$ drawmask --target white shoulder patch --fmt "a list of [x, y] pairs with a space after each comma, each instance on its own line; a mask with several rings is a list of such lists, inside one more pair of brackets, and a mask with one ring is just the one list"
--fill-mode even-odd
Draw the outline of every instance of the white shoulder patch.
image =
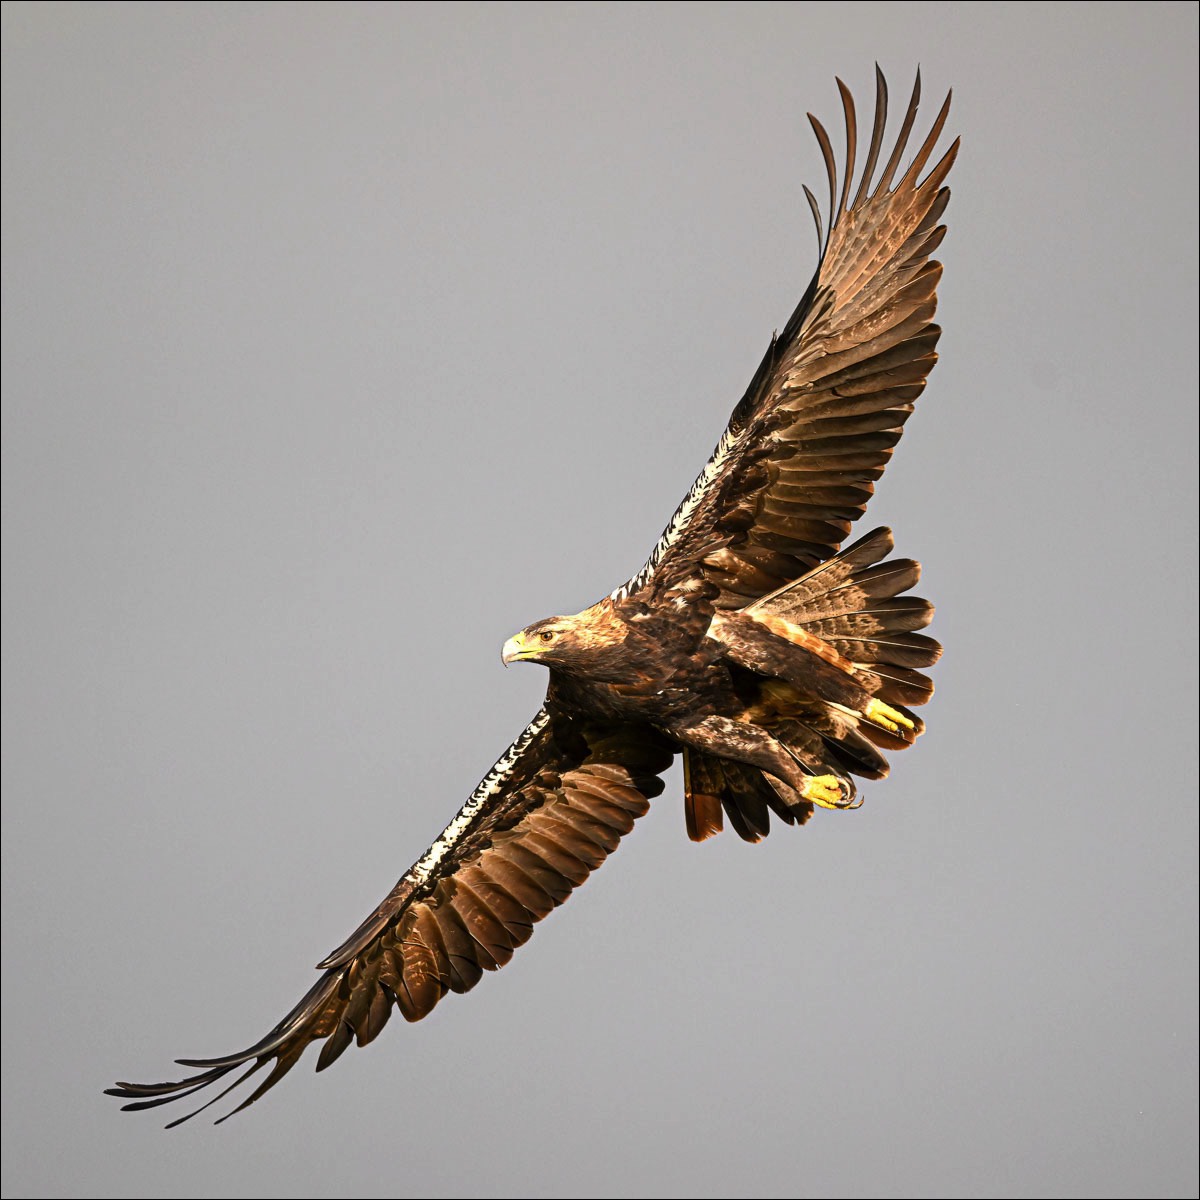
[[745, 435], [745, 430], [735, 433], [731, 428], [727, 428], [702, 471], [676, 510], [643, 568], [631, 579], [610, 594], [613, 600], [623, 599], [645, 586], [652, 578], [658, 566], [670, 548], [683, 534], [707, 493], [739, 447]]
[[501, 791], [524, 752], [549, 723], [549, 715], [544, 708], [537, 713], [523, 732], [502, 755], [476, 788], [458, 813], [419, 861], [410, 869], [409, 878], [419, 884], [427, 883], [447, 855], [471, 826], [484, 806]]

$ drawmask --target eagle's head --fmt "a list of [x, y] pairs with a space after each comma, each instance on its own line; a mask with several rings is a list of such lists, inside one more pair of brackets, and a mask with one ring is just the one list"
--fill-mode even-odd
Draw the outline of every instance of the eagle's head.
[[578, 617], [548, 617], [511, 636], [500, 652], [500, 658], [506, 667], [512, 662], [544, 662], [548, 666], [556, 666], [566, 658], [573, 658], [580, 648], [576, 625]]
[[564, 671], [585, 670], [623, 642], [625, 632], [621, 622], [614, 616], [612, 602], [606, 599], [576, 615], [551, 617], [530, 625], [507, 640], [502, 649], [502, 660], [505, 665], [519, 661], [538, 662]]

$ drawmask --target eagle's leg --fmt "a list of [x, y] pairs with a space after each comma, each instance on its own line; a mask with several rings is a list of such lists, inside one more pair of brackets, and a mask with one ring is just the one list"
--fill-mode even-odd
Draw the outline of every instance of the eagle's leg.
[[829, 644], [802, 627], [775, 615], [740, 613], [717, 613], [711, 623], [708, 635], [724, 645], [734, 661], [762, 675], [788, 682], [803, 695], [834, 704], [861, 715], [865, 720], [905, 740], [919, 732], [915, 720], [872, 694], [882, 681], [867, 668], [848, 661]]
[[690, 725], [670, 728], [666, 731], [679, 741], [715, 756], [741, 762], [759, 769], [783, 783], [801, 799], [825, 808], [838, 809], [857, 807], [855, 788], [849, 779], [833, 773], [819, 774], [810, 773], [788, 748], [759, 726], [713, 714]]
[[916, 724], [911, 718], [889, 705], [878, 699], [873, 697], [862, 710], [863, 716], [869, 721], [882, 727], [890, 732], [903, 735], [902, 730], [910, 733], [916, 730]]

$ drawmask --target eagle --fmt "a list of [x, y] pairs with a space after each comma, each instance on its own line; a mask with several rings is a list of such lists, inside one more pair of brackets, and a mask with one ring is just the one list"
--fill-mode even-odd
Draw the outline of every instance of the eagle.
[[940, 328], [933, 322], [941, 265], [931, 258], [945, 234], [946, 178], [957, 155], [958, 139], [929, 167], [949, 113], [949, 93], [916, 151], [908, 152], [920, 98], [920, 74], [881, 169], [889, 92], [877, 66], [874, 118], [860, 171], [855, 103], [838, 79], [845, 135], [844, 166], [840, 172], [826, 127], [809, 113], [828, 176], [827, 209], [804, 187], [817, 228], [818, 265], [794, 312], [769, 346], [708, 461], [638, 574], [585, 610], [532, 623], [503, 644], [502, 661], [543, 664], [550, 674], [544, 703], [440, 835], [345, 942], [318, 964], [318, 981], [275, 1027], [247, 1048], [219, 1058], [177, 1060], [194, 1072], [172, 1083], [120, 1083], [107, 1090], [132, 1110], [154, 1108], [235, 1077], [186, 1121], [265, 1067], [267, 1072], [227, 1116], [251, 1105], [291, 1070], [312, 1041], [321, 1041], [317, 1071], [330, 1066], [354, 1040], [362, 1046], [377, 1038], [396, 1008], [409, 1022], [424, 1018], [448, 992], [463, 993], [507, 962], [543, 919], [604, 862], [664, 788], [663, 773], [681, 756], [686, 834], [699, 842], [729, 826], [749, 843], [768, 835], [772, 815], [786, 825], [803, 825], [817, 810], [850, 810], [861, 804], [856, 779], [881, 780], [890, 768], [884, 753], [911, 746], [925, 727], [914, 711], [933, 693], [926, 669], [942, 648], [924, 633], [934, 608], [909, 592], [919, 578], [919, 563], [894, 556], [892, 534], [884, 527], [842, 546], [869, 500], [935, 363]]

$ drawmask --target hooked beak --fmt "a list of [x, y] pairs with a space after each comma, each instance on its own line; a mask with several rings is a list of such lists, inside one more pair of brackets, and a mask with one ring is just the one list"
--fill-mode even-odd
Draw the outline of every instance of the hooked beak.
[[523, 633], [518, 633], [505, 642], [502, 649], [502, 661], [505, 667], [511, 663], [529, 655], [530, 651], [525, 642]]

